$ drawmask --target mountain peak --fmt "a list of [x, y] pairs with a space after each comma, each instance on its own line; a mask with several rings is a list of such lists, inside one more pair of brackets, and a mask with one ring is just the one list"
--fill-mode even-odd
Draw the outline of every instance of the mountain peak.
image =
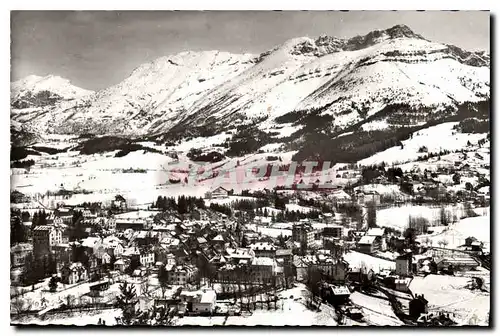
[[71, 84], [70, 80], [64, 78], [56, 75], [39, 76], [37, 75], [30, 75], [17, 81], [11, 83], [11, 97], [15, 106], [22, 107], [29, 107], [39, 103], [25, 102], [40, 94], [47, 96], [47, 91], [52, 99], [51, 104], [60, 99], [71, 100], [92, 94], [93, 91], [86, 90]]
[[399, 37], [420, 37], [419, 35], [414, 33], [413, 30], [406, 25], [402, 24], [399, 24], [385, 30], [385, 32], [394, 38]]
[[284, 44], [289, 46], [293, 44], [293, 47], [289, 47], [291, 54], [297, 55], [314, 56], [322, 56], [326, 54], [343, 51], [353, 51], [369, 47], [387, 40], [401, 38], [412, 38], [425, 40], [422, 36], [417, 34], [410, 28], [404, 24], [400, 24], [383, 30], [375, 30], [370, 32], [365, 35], [361, 35], [345, 39], [335, 37], [324, 34], [320, 35], [316, 40], [306, 38], [294, 39], [289, 40]]

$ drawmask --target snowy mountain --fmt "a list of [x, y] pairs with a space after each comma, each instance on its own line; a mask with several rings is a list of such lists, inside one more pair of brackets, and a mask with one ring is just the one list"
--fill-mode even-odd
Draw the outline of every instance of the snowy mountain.
[[[208, 136], [224, 131], [234, 130], [240, 125], [252, 125], [277, 141], [292, 134], [301, 135], [309, 126], [310, 118], [320, 118], [324, 128], [337, 133], [362, 123], [365, 130], [422, 124], [444, 113], [453, 113], [459, 104], [486, 100], [490, 97], [489, 55], [482, 52], [468, 52], [456, 47], [429, 41], [402, 24], [385, 30], [371, 32], [366, 35], [343, 39], [328, 36], [295, 38], [259, 55], [230, 53], [218, 51], [186, 52], [164, 57], [138, 67], [122, 83], [94, 93], [74, 87], [67, 81], [57, 77], [33, 77], [12, 84], [12, 120], [33, 124], [41, 131], [51, 133], [87, 133], [141, 136], [159, 134], [181, 136]], [[57, 96], [42, 100], [44, 104], [25, 98], [45, 89]]]
[[34, 107], [42, 107], [48, 104], [54, 104], [62, 100], [73, 100], [85, 96], [91, 95], [93, 92], [72, 85], [69, 80], [56, 76], [50, 75], [43, 77], [34, 75], [30, 75], [18, 81], [11, 83], [11, 104], [15, 107], [21, 108]]

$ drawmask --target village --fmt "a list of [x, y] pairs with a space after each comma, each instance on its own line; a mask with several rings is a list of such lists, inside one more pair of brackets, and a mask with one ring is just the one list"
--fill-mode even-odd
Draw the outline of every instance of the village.
[[[357, 170], [346, 167], [338, 174], [350, 174], [359, 178], [357, 185], [323, 190], [313, 186], [308, 189], [278, 187], [272, 190], [246, 191], [237, 194], [222, 187], [216, 187], [202, 197], [183, 196], [173, 197], [160, 196], [144, 208], [130, 205], [122, 195], [115, 195], [110, 203], [96, 202], [73, 205], [65, 204], [64, 192], [55, 202], [54, 208], [45, 207], [17, 191], [10, 193], [14, 206], [11, 217], [11, 316], [13, 323], [79, 323], [109, 325], [235, 325], [262, 324], [263, 319], [273, 325], [413, 325], [451, 326], [489, 323], [489, 287], [491, 262], [489, 241], [470, 233], [489, 230], [489, 180], [479, 177], [479, 184], [461, 183], [460, 178], [474, 175], [464, 163], [457, 162], [455, 169], [439, 168], [439, 174], [453, 174], [451, 188], [438, 181], [438, 173], [425, 170], [404, 172], [400, 169], [372, 166]], [[411, 208], [432, 210], [430, 216], [412, 215]], [[386, 194], [383, 190], [395, 188], [397, 192]], [[293, 318], [300, 311], [305, 320]]]

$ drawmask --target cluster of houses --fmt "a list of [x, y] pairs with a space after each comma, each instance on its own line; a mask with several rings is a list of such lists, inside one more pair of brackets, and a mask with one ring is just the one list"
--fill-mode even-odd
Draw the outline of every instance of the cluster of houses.
[[[127, 211], [126, 201], [120, 196], [114, 200], [114, 216], [100, 209], [59, 207], [48, 216], [46, 225], [38, 225], [33, 229], [30, 242], [16, 245], [11, 248], [11, 269], [16, 270], [11, 281], [16, 282], [23, 267], [28, 256], [32, 255], [36, 258], [50, 255], [54, 257], [61, 283], [72, 285], [102, 279], [107, 274], [126, 274], [139, 280], [162, 275], [169, 286], [180, 286], [181, 290], [166, 296], [142, 292], [137, 301], [142, 310], [153, 305], [175, 306], [179, 312], [189, 314], [210, 314], [214, 313], [217, 294], [212, 288], [201, 288], [202, 279], [212, 284], [242, 284], [260, 287], [285, 287], [296, 281], [307, 282], [312, 271], [318, 271], [327, 281], [323, 287], [325, 295], [335, 302], [346, 302], [350, 294], [347, 284], [377, 281], [394, 290], [408, 291], [409, 278], [418, 273], [475, 269], [479, 264], [469, 253], [481, 253], [481, 243], [471, 237], [466, 240], [464, 255], [425, 256], [404, 248], [406, 239], [390, 235], [384, 228], [350, 229], [340, 224], [333, 213], [322, 213], [319, 224], [307, 219], [293, 223], [290, 237], [283, 242], [248, 228], [246, 220], [230, 218], [226, 215], [206, 209], [196, 209], [183, 218], [173, 211]], [[405, 251], [395, 259], [396, 269], [377, 272], [348, 264], [343, 258], [344, 249], [355, 249], [362, 253], [372, 255], [389, 250], [389, 245]], [[81, 222], [86, 238], [70, 241], [69, 234], [75, 211], [82, 211]], [[381, 203], [380, 193], [360, 191], [355, 194], [356, 202], [364, 206], [369, 203], [377, 205]], [[352, 202], [352, 197], [340, 189], [334, 191], [331, 203]], [[109, 288], [109, 282], [103, 281], [91, 286], [91, 292], [96, 296]], [[223, 198], [229, 195], [226, 189], [219, 187], [206, 196], [212, 198]], [[250, 222], [263, 227], [262, 218], [255, 218]]]

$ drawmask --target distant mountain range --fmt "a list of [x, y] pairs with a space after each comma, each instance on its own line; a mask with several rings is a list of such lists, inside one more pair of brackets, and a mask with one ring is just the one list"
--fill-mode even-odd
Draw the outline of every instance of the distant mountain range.
[[455, 113], [463, 103], [474, 103], [490, 100], [490, 55], [484, 52], [469, 52], [454, 46], [431, 42], [404, 25], [399, 25], [385, 30], [378, 30], [348, 39], [341, 39], [329, 36], [295, 38], [261, 54], [236, 54], [220, 51], [186, 52], [160, 58], [138, 67], [122, 82], [106, 89], [94, 92], [75, 87], [67, 80], [54, 76], [43, 77], [31, 76], [11, 84], [11, 119], [30, 129], [34, 133], [66, 133], [144, 137], [166, 140], [197, 136], [209, 136], [224, 131], [238, 132], [246, 128], [255, 129], [270, 142], [299, 141], [308, 132], [322, 132], [332, 137], [354, 129], [365, 131], [415, 126]]

